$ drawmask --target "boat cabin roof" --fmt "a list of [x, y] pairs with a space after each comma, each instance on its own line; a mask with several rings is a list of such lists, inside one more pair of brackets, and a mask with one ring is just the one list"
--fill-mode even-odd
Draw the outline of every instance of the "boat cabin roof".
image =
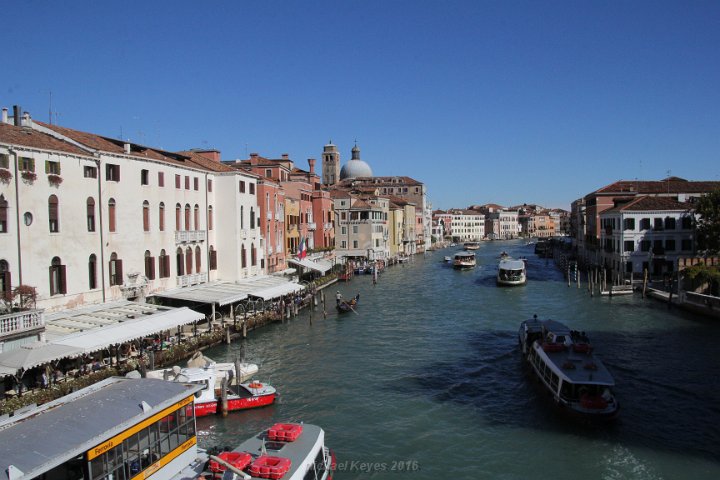
[[11, 465], [23, 472], [22, 478], [33, 478], [71, 459], [83, 454], [92, 448], [195, 393], [200, 390], [199, 386], [152, 379], [135, 379], [112, 377], [54, 401], [26, 411], [18, 411], [14, 416], [0, 419], [0, 468], [6, 473]]
[[521, 260], [508, 259], [504, 259], [499, 262], [499, 269], [504, 270], [521, 270], [525, 268], [525, 263]]
[[455, 258], [468, 258], [475, 257], [475, 253], [471, 252], [459, 252], [455, 254]]

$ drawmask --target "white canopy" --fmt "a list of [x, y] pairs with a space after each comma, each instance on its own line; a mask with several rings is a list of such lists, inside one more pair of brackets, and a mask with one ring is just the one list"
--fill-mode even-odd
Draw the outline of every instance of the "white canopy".
[[83, 352], [79, 349], [71, 346], [33, 342], [35, 343], [26, 344], [8, 352], [0, 353], [0, 373], [4, 375], [14, 375], [21, 369], [25, 370], [42, 365], [64, 358], [68, 358], [78, 356]]
[[156, 294], [157, 297], [179, 300], [191, 301], [200, 303], [215, 304], [222, 306], [238, 302], [250, 296], [259, 297], [265, 299], [274, 298], [304, 288], [297, 283], [289, 282], [285, 277], [273, 276], [262, 276], [243, 280], [236, 283], [228, 282], [217, 282], [176, 289]]
[[301, 260], [299, 259], [288, 259], [289, 263], [301, 266], [310, 269], [317, 271], [322, 274], [332, 269], [332, 264], [329, 262], [321, 259], [314, 261], [306, 258]]
[[257, 291], [252, 293], [252, 295], [266, 300], [301, 291], [304, 287], [302, 285], [292, 282], [285, 282], [285, 283], [274, 287], [270, 287], [266, 289]]

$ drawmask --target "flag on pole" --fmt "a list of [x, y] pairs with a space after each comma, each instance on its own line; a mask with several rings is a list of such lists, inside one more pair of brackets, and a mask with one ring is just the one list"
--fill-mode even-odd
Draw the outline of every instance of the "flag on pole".
[[300, 260], [304, 259], [307, 255], [307, 251], [305, 238], [303, 237], [302, 236], [300, 243], [298, 251], [298, 257]]

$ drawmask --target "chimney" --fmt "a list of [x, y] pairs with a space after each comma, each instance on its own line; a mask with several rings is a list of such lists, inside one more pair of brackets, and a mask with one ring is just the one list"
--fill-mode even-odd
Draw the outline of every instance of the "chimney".
[[21, 119], [20, 114], [21, 110], [20, 106], [16, 105], [14, 106], [13, 107], [13, 111], [14, 116], [13, 118], [15, 127], [16, 126], [21, 126]]
[[8, 109], [4, 107], [3, 106], [2, 112], [1, 124], [7, 124], [8, 122]]
[[124, 148], [124, 153], [129, 155], [131, 152], [131, 145], [129, 142], [125, 142], [123, 146]]
[[221, 163], [221, 154], [219, 150], [214, 149], [211, 149], [207, 150], [196, 150], [197, 153], [218, 163]]
[[282, 154], [282, 159], [285, 160], [289, 160], [289, 154], [285, 153]]
[[309, 169], [310, 173], [314, 174], [315, 172], [315, 164], [316, 160], [312, 158], [310, 158], [309, 160], [308, 158]]
[[26, 127], [32, 127], [32, 120], [30, 115], [29, 112], [25, 112], [22, 117], [22, 125]]

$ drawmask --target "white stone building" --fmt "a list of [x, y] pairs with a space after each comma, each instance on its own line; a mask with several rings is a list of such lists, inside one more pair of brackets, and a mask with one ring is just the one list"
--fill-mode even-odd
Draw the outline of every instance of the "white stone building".
[[450, 209], [446, 212], [452, 216], [450, 224], [450, 234], [453, 240], [461, 242], [470, 241], [479, 241], [483, 239], [485, 235], [485, 215], [473, 210]]

